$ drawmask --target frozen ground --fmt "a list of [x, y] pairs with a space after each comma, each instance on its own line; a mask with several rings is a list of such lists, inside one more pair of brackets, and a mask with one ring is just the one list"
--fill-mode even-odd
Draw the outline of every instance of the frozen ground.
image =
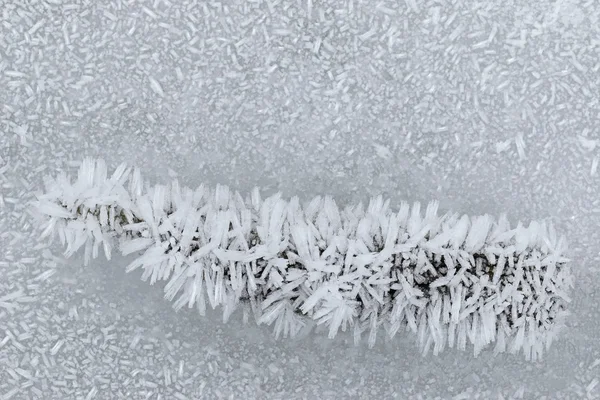
[[[598, 195], [600, 56], [599, 4], [595, 0], [483, 1], [210, 1], [4, 0], [0, 13], [0, 399], [218, 399], [265, 399], [600, 398], [599, 255], [600, 201]], [[339, 336], [334, 342], [317, 335], [293, 342], [273, 341], [267, 327], [242, 326], [238, 318], [224, 326], [216, 314], [202, 320], [192, 311], [173, 314], [161, 291], [122, 271], [128, 259], [98, 260], [84, 268], [80, 259], [61, 260], [61, 247], [38, 248], [25, 204], [41, 186], [42, 175], [73, 167], [84, 155], [103, 156], [113, 167], [125, 160], [147, 168], [146, 176], [165, 182], [176, 173], [186, 185], [225, 183], [244, 192], [256, 185], [305, 198], [330, 192], [342, 205], [382, 192], [395, 202], [439, 199], [443, 208], [474, 214], [507, 212], [512, 221], [551, 218], [569, 239], [576, 282], [568, 329], [542, 362], [528, 363], [520, 356], [465, 353], [451, 350], [436, 358], [419, 356], [410, 335], [369, 350]]]

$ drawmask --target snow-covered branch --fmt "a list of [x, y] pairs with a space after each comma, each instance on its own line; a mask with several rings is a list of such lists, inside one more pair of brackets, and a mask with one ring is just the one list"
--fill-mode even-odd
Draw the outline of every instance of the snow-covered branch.
[[110, 178], [103, 160], [85, 159], [74, 183], [64, 174], [45, 180], [46, 190], [33, 205], [45, 218], [42, 237], [59, 237], [68, 257], [84, 246], [86, 264], [98, 255], [100, 245], [109, 259], [116, 241], [123, 255], [135, 253], [139, 256], [127, 266], [127, 271], [143, 268], [143, 280], [166, 280], [165, 299], [174, 300], [174, 309], [196, 306], [203, 315], [207, 300], [211, 307], [223, 306], [225, 322], [239, 305], [251, 309], [258, 323], [275, 324], [276, 336], [293, 337], [311, 320], [328, 328], [331, 339], [340, 330], [353, 329], [356, 341], [367, 330], [369, 346], [373, 346], [381, 326], [391, 338], [402, 328], [416, 333], [421, 351], [437, 354], [447, 346], [465, 350], [467, 342], [473, 343], [475, 355], [495, 341], [495, 351], [523, 352], [528, 359], [538, 359], [550, 345], [562, 324], [573, 280], [564, 255], [566, 244], [550, 224], [534, 222], [512, 228], [504, 215], [497, 220], [487, 215], [473, 217], [450, 214], [438, 216], [438, 202], [430, 202], [422, 216], [420, 205], [403, 203], [396, 212], [380, 197], [373, 198], [366, 209], [361, 204], [340, 209], [331, 197], [317, 197], [303, 207], [296, 197], [288, 201], [276, 195], [263, 199], [256, 188], [247, 199], [225, 187], [188, 189], [175, 181], [168, 185], [145, 186], [139, 170], [120, 165]]

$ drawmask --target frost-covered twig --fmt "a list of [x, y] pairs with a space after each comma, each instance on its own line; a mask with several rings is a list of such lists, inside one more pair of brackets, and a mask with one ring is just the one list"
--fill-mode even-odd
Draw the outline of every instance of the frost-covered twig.
[[136, 253], [140, 255], [128, 265], [127, 271], [143, 268], [143, 280], [166, 280], [165, 298], [174, 301], [174, 309], [196, 306], [203, 315], [207, 300], [211, 307], [223, 306], [225, 322], [239, 304], [248, 304], [258, 323], [275, 324], [275, 335], [296, 336], [309, 319], [326, 326], [332, 339], [338, 331], [351, 327], [358, 342], [362, 332], [369, 330], [369, 345], [374, 346], [381, 325], [391, 338], [402, 328], [416, 333], [421, 351], [438, 353], [448, 346], [464, 350], [468, 341], [474, 345], [475, 356], [486, 346], [495, 341], [495, 352], [522, 350], [528, 359], [538, 359], [547, 350], [563, 322], [573, 280], [564, 255], [566, 244], [550, 224], [534, 222], [513, 229], [504, 215], [496, 221], [488, 215], [473, 217], [450, 214], [438, 216], [438, 202], [430, 202], [423, 217], [419, 204], [403, 204], [396, 213], [379, 197], [373, 198], [366, 209], [361, 204], [340, 210], [330, 197], [318, 197], [302, 207], [296, 197], [286, 202], [279, 194], [263, 199], [256, 188], [247, 199], [223, 186], [182, 188], [176, 180], [169, 185], [144, 186], [140, 171], [121, 164], [109, 179], [104, 160], [85, 159], [74, 183], [64, 174], [45, 180], [46, 194], [39, 195], [34, 207], [46, 218], [41, 237], [59, 237], [68, 257], [85, 245], [85, 263], [97, 255], [101, 244], [108, 259], [116, 239], [123, 255]]

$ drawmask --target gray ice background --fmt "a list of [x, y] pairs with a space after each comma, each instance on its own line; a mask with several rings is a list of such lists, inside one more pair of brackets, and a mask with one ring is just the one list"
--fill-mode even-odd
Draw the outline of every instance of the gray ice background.
[[[195, 1], [189, 0], [0, 0], [0, 399], [343, 399], [600, 398], [599, 215], [600, 103], [600, 4], [595, 0], [522, 1], [314, 0]], [[507, 212], [511, 221], [552, 220], [569, 241], [576, 283], [567, 330], [541, 362], [527, 363], [522, 356], [482, 354], [450, 350], [437, 357], [421, 357], [409, 333], [372, 349], [353, 346], [348, 335], [331, 340], [316, 334], [298, 341], [274, 341], [268, 327], [243, 326], [238, 318], [223, 326], [218, 311], [202, 319], [193, 310], [174, 313], [160, 290], [139, 280], [139, 273], [125, 274], [128, 258], [117, 257], [108, 263], [102, 256], [85, 268], [80, 257], [64, 260], [58, 243], [46, 249], [39, 246], [26, 207], [47, 174], [76, 170], [76, 162], [86, 156], [103, 157], [112, 168], [125, 161], [141, 166], [150, 180], [165, 183], [176, 177], [187, 186], [226, 184], [244, 193], [256, 186], [305, 199], [331, 193], [340, 205], [359, 202], [381, 192], [393, 202], [439, 200], [443, 209], [472, 214]]]

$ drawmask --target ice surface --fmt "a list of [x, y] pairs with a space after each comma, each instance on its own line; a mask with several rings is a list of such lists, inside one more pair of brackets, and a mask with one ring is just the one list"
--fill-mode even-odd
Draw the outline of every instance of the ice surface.
[[[0, 297], [22, 289], [27, 301], [0, 308], [0, 395], [4, 398], [133, 398], [457, 398], [598, 398], [598, 347], [599, 204], [595, 168], [598, 152], [598, 4], [594, 1], [435, 2], [355, 1], [206, 2], [174, 1], [132, 2], [64, 2], [50, 0], [39, 2], [5, 2], [1, 16], [0, 69]], [[475, 215], [507, 213], [510, 222], [548, 219], [567, 235], [578, 290], [574, 292], [565, 336], [553, 344], [543, 362], [532, 364], [512, 356], [483, 353], [476, 360], [466, 354], [447, 350], [436, 357], [421, 358], [401, 332], [367, 352], [345, 344], [344, 337], [330, 341], [311, 334], [299, 345], [271, 339], [267, 331], [221, 321], [208, 311], [211, 323], [199, 323], [194, 313], [174, 312], [160, 293], [123, 270], [130, 260], [117, 257], [82, 268], [79, 260], [66, 261], [59, 254], [45, 258], [26, 205], [43, 183], [43, 174], [73, 169], [84, 155], [101, 156], [113, 167], [124, 161], [140, 166], [150, 182], [169, 182], [169, 168], [190, 186], [225, 184], [247, 194], [255, 185], [303, 200], [330, 193], [342, 208], [382, 192], [394, 204], [439, 199], [440, 209]], [[56, 357], [48, 353], [61, 338], [66, 340]], [[46, 280], [33, 280], [47, 270], [57, 271]], [[116, 328], [105, 336], [100, 329], [113, 324]], [[153, 89], [151, 79], [159, 83], [162, 96]]]

